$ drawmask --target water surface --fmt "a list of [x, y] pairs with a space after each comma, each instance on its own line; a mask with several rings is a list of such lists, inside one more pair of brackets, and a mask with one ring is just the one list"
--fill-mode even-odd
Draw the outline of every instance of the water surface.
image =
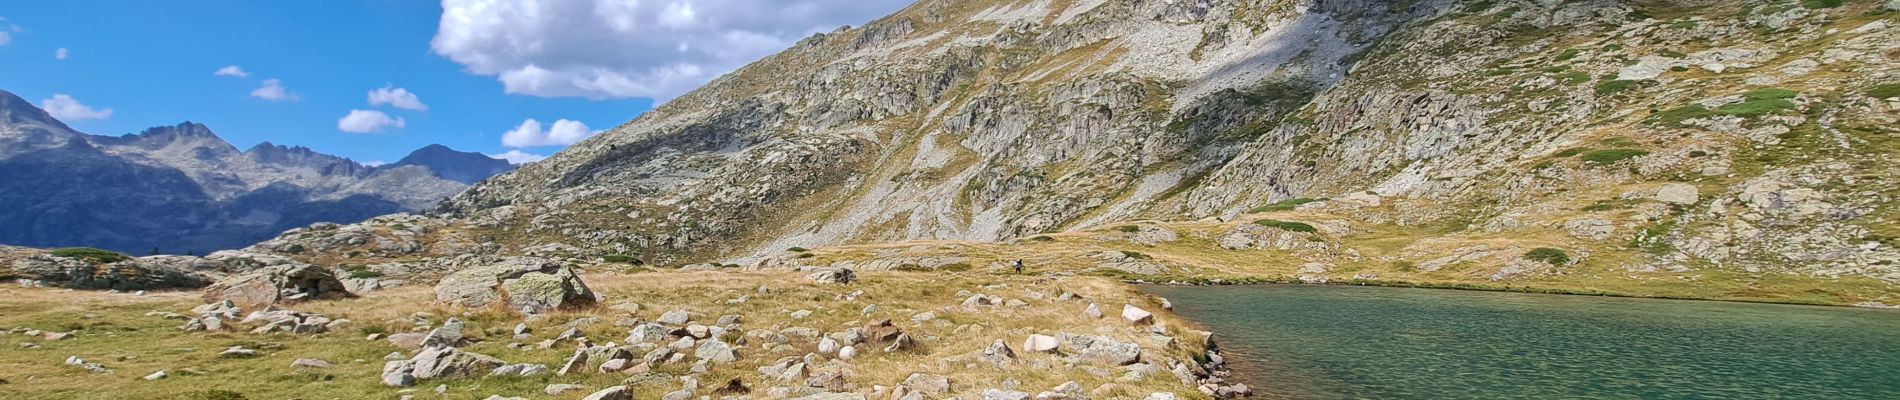
[[1292, 399], [1900, 399], [1900, 312], [1887, 310], [1424, 289], [1336, 286], [1267, 285], [1259, 286], [1142, 286], [1142, 290], [1171, 299], [1176, 312], [1211, 329], [1240, 379], [1266, 399]]

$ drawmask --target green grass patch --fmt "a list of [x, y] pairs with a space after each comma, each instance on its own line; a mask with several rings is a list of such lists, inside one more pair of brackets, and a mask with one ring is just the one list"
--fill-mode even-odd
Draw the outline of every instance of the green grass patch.
[[1589, 74], [1581, 71], [1574, 71], [1568, 73], [1562, 74], [1555, 77], [1556, 80], [1565, 85], [1574, 85], [1586, 82], [1588, 82], [1591, 78]]
[[1573, 49], [1568, 49], [1558, 54], [1555, 58], [1558, 61], [1565, 61], [1573, 59], [1580, 55], [1581, 51], [1580, 49], [1571, 48]]
[[1599, 165], [1606, 165], [1650, 154], [1648, 151], [1636, 149], [1604, 149], [1590, 151], [1583, 154], [1582, 159], [1586, 162]]
[[1140, 259], [1149, 259], [1152, 257], [1141, 252], [1126, 250], [1118, 251], [1129, 258]]
[[1595, 86], [1594, 90], [1597, 95], [1612, 95], [1626, 91], [1633, 87], [1637, 82], [1629, 80], [1606, 80], [1599, 83]]
[[1123, 225], [1115, 228], [1118, 231], [1126, 233], [1135, 233], [1140, 231], [1139, 226], [1133, 225]]
[[1316, 228], [1309, 224], [1298, 222], [1269, 219], [1262, 219], [1254, 222], [1254, 224], [1288, 231], [1306, 233], [1313, 233], [1318, 232]]
[[1326, 199], [1302, 198], [1293, 198], [1283, 200], [1270, 204], [1254, 208], [1249, 211], [1253, 213], [1283, 211], [1288, 211], [1293, 210], [1302, 205], [1325, 200]]
[[810, 251], [807, 248], [794, 246], [795, 247], [789, 247], [786, 251], [793, 252], [797, 252], [801, 253]]
[[1865, 93], [1871, 97], [1881, 99], [1900, 97], [1900, 83], [1896, 83], [1892, 84], [1885, 84], [1876, 86]]
[[1745, 100], [1753, 101], [1757, 100], [1786, 99], [1798, 96], [1798, 92], [1791, 90], [1779, 88], [1763, 88], [1749, 91], [1744, 94]]
[[1714, 111], [1721, 114], [1748, 118], [1762, 116], [1798, 107], [1793, 102], [1785, 99], [1761, 99], [1726, 105], [1719, 107]]
[[1562, 158], [1572, 157], [1582, 153], [1590, 149], [1584, 148], [1570, 148], [1568, 149], [1562, 150], [1552, 155], [1555, 157]]
[[1823, 9], [1839, 7], [1843, 5], [1843, 0], [1805, 0], [1800, 4], [1804, 7], [1810, 9]]
[[1523, 255], [1524, 258], [1534, 261], [1544, 262], [1553, 265], [1561, 266], [1569, 263], [1571, 259], [1568, 254], [1561, 250], [1556, 248], [1540, 247], [1531, 250]]
[[89, 247], [71, 247], [51, 250], [50, 254], [57, 257], [72, 258], [99, 264], [112, 263], [126, 260], [131, 258], [131, 257], [121, 253]]

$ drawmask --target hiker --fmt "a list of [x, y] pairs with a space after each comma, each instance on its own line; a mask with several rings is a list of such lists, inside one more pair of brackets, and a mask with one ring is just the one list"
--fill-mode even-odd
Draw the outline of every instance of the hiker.
[[1015, 259], [1013, 265], [1015, 272], [1019, 274], [1023, 273], [1024, 266], [1021, 259]]

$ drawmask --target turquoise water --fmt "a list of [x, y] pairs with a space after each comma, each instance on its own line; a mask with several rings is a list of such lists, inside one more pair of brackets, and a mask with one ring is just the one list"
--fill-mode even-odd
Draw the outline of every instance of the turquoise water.
[[1275, 399], [1900, 399], [1900, 312], [1865, 309], [1376, 287], [1269, 285], [1261, 286], [1142, 286], [1144, 291], [1171, 299], [1176, 312], [1211, 329], [1240, 381], [1254, 388], [1260, 398]]

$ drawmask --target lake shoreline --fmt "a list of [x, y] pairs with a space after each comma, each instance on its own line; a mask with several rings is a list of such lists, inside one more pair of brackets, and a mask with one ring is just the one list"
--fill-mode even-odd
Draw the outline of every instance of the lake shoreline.
[[[1768, 307], [1775, 303], [1710, 301], [1646, 302], [1630, 297], [1511, 296], [1505, 291], [1458, 290], [1435, 293], [1390, 286], [1252, 284], [1209, 285], [1205, 288], [1152, 283], [1133, 285], [1149, 296], [1168, 299], [1176, 315], [1213, 334], [1235, 380], [1270, 398], [1435, 398], [1476, 385], [1505, 393], [1526, 390], [1561, 399], [1607, 390], [1635, 397], [1689, 397], [1758, 389], [1755, 378], [1803, 389], [1777, 388], [1763, 398], [1813, 398], [1816, 393], [1832, 393], [1839, 398], [1881, 398], [1900, 389], [1900, 381], [1877, 375], [1893, 362], [1882, 354], [1900, 350], [1889, 342], [1896, 314], [1866, 314], [1836, 307]], [[1458, 383], [1420, 378], [1413, 371], [1434, 368], [1459, 371], [1513, 371], [1529, 375], [1457, 374]], [[1697, 374], [1656, 375], [1654, 371], [1729, 370], [1750, 370], [1745, 378], [1708, 380]], [[1804, 360], [1812, 357], [1835, 357], [1807, 368], [1750, 368]], [[1826, 343], [1811, 342], [1816, 337], [1830, 337]]]
[[1900, 305], [1870, 305], [1797, 301], [1779, 301], [1754, 299], [1640, 294], [1595, 290], [1542, 287], [1486, 285], [1467, 283], [1439, 283], [1381, 280], [1352, 279], [1343, 281], [1305, 282], [1293, 277], [1187, 278], [1175, 278], [1164, 281], [1154, 281], [1125, 277], [1120, 277], [1122, 282], [1136, 286], [1147, 285], [1174, 286], [1254, 286], [1277, 285], [1332, 286], [1362, 286], [1431, 289], [1483, 292], [1499, 292], [1575, 296], [1694, 301], [1807, 306], [1877, 310], [1900, 312]]

